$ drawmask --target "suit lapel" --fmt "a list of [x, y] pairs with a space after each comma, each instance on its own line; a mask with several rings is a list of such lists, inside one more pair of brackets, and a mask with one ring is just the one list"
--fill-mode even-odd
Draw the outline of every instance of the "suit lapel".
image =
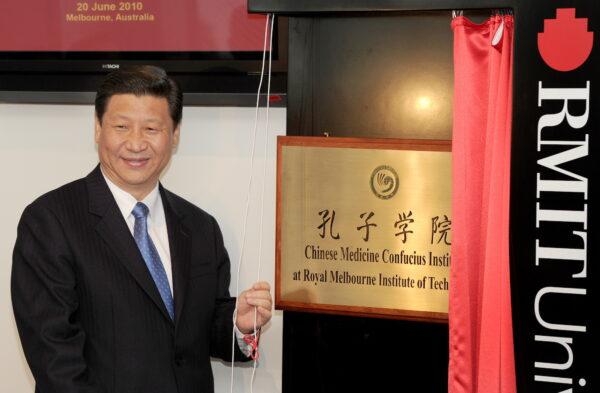
[[173, 324], [160, 295], [127, 225], [103, 177], [99, 165], [86, 178], [88, 188], [91, 213], [101, 217], [96, 229], [107, 245], [117, 256], [120, 261], [169, 322]]
[[182, 213], [176, 204], [174, 198], [170, 197], [168, 192], [161, 185], [159, 187], [164, 209], [167, 226], [171, 258], [174, 292], [175, 314], [175, 326], [177, 327], [182, 314], [188, 283], [191, 253], [191, 239], [182, 221], [184, 217]]

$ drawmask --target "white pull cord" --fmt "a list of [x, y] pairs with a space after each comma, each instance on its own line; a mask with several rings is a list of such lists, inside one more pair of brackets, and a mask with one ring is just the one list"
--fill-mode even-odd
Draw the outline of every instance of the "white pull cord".
[[[250, 167], [250, 172], [243, 225], [242, 240], [240, 255], [238, 262], [236, 284], [236, 293], [239, 297], [239, 286], [241, 267], [244, 255], [250, 199], [250, 195], [253, 181], [253, 174], [255, 154], [255, 147], [258, 124], [258, 118], [260, 99], [260, 94], [262, 87], [264, 72], [267, 47], [267, 38], [269, 35], [269, 56], [268, 79], [266, 111], [265, 148], [265, 156], [263, 172], [263, 183], [261, 197], [261, 206], [259, 232], [259, 244], [257, 278], [257, 282], [260, 278], [260, 271], [262, 251], [262, 236], [265, 186], [266, 180], [266, 176], [268, 137], [270, 84], [271, 80], [272, 44], [272, 37], [274, 21], [274, 14], [268, 14], [265, 24], [265, 30], [262, 59], [261, 74], [257, 95], [255, 110], [255, 118], [251, 142]], [[233, 315], [232, 347], [230, 391], [233, 393], [234, 375], [234, 357], [236, 341], [235, 329], [237, 318], [237, 300]], [[250, 390], [252, 393], [253, 389], [253, 384], [258, 360], [254, 360]], [[255, 308], [254, 313], [254, 334], [256, 338], [257, 311]]]
[[[268, 144], [269, 126], [270, 91], [271, 83], [272, 53], [273, 28], [274, 22], [274, 15], [271, 14], [270, 36], [269, 49], [269, 56], [266, 100], [266, 119], [264, 143], [264, 152], [263, 179], [261, 195], [260, 223], [259, 226], [259, 239], [258, 258], [257, 275], [256, 282], [260, 281], [260, 276], [262, 256], [263, 227], [264, 209], [264, 201], [266, 180]], [[253, 362], [253, 367], [250, 385], [250, 393], [253, 393], [253, 388], [258, 358], [255, 358]], [[257, 310], [255, 307], [254, 312], [254, 325], [253, 329], [254, 337], [257, 338]]]
[[491, 42], [492, 46], [496, 47], [501, 41], [503, 36], [504, 28], [504, 17], [502, 17], [502, 20], [493, 37]]

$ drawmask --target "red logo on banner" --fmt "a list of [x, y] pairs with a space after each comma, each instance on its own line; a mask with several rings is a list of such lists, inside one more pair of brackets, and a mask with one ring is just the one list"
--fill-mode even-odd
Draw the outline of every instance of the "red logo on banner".
[[593, 32], [588, 31], [588, 18], [576, 18], [575, 12], [575, 8], [558, 8], [556, 14], [556, 19], [544, 19], [544, 31], [538, 34], [538, 49], [542, 58], [549, 67], [559, 71], [571, 71], [582, 65], [587, 59], [591, 52], [593, 44]]

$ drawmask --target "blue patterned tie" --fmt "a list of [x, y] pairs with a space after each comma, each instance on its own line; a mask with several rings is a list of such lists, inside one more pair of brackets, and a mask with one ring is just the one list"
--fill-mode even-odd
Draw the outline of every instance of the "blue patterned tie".
[[145, 204], [138, 202], [133, 209], [132, 214], [135, 218], [134, 231], [134, 238], [150, 273], [156, 285], [162, 299], [171, 318], [174, 319], [174, 309], [173, 300], [166, 272], [156, 248], [149, 235], [147, 229], [147, 217], [149, 210]]

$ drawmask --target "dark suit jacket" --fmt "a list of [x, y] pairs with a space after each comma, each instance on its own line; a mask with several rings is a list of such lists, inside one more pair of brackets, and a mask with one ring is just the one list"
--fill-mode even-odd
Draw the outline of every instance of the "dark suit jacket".
[[[26, 357], [36, 381], [36, 393], [162, 393], [213, 392], [213, 380], [209, 356], [230, 359], [232, 346], [232, 316], [235, 300], [229, 296], [230, 265], [218, 225], [210, 215], [160, 186], [167, 224], [172, 267], [175, 310], [175, 321], [171, 320], [124, 219], [98, 167], [88, 176], [43, 195], [26, 208], [19, 223], [12, 268], [12, 300], [17, 325]], [[236, 359], [246, 360], [235, 344]]]

